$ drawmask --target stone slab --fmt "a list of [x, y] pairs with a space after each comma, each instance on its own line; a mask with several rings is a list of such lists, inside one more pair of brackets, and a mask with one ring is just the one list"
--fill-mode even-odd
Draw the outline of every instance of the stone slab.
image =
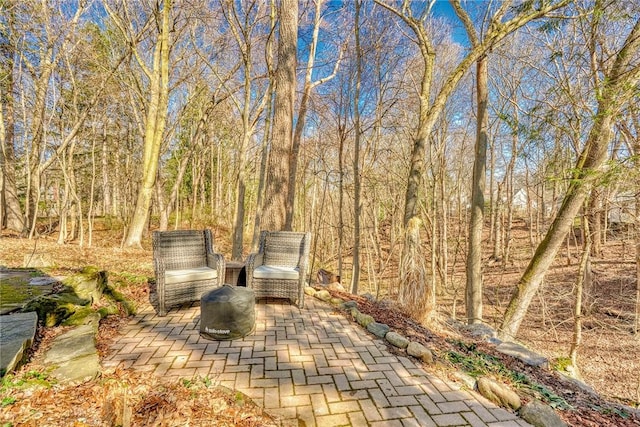
[[549, 363], [548, 359], [528, 349], [521, 344], [510, 342], [503, 342], [496, 347], [496, 350], [503, 354], [514, 357], [531, 366], [549, 368]]
[[27, 312], [0, 316], [0, 374], [4, 375], [4, 373], [9, 372], [18, 367], [24, 356], [24, 352], [30, 347], [33, 342], [36, 330], [38, 318], [36, 312]]
[[56, 366], [51, 374], [62, 383], [71, 383], [75, 384], [93, 379], [97, 376], [100, 370], [100, 364], [99, 359], [95, 345], [95, 337], [96, 329], [94, 324], [87, 324], [75, 328], [55, 338], [51, 347], [47, 352], [44, 359], [45, 363]]
[[64, 363], [72, 359], [83, 357], [96, 353], [95, 342], [95, 328], [91, 325], [84, 325], [73, 329], [57, 337], [54, 341], [51, 347], [46, 354], [45, 359], [45, 363], [56, 364]]
[[93, 352], [95, 353], [86, 355], [66, 361], [55, 368], [52, 372], [52, 376], [62, 383], [80, 383], [94, 379], [98, 375], [100, 368], [99, 358], [97, 352]]

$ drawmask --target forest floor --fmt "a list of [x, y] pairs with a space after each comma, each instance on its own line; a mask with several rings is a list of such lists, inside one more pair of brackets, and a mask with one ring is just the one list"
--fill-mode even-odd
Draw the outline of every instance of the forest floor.
[[[610, 237], [600, 256], [591, 258], [591, 283], [585, 287], [583, 297], [582, 342], [578, 350], [578, 362], [579, 372], [585, 382], [606, 397], [637, 408], [640, 404], [640, 334], [633, 334], [636, 304], [636, 268], [634, 238], [628, 234], [620, 233]], [[582, 251], [580, 239], [565, 246], [546, 276], [544, 283], [531, 305], [518, 333], [518, 340], [547, 357], [558, 365], [566, 365], [574, 335], [574, 292]], [[513, 230], [513, 258], [508, 265], [488, 262], [485, 266], [485, 300], [484, 311], [485, 321], [495, 328], [499, 326], [515, 285], [526, 267], [533, 253], [529, 240], [529, 234], [523, 222]], [[458, 317], [464, 313], [461, 302], [457, 308]]]
[[[85, 425], [102, 425], [96, 420], [121, 422], [122, 405], [128, 406], [131, 420], [154, 420], [169, 425], [201, 415], [213, 421], [213, 425], [275, 425], [272, 418], [239, 394], [213, 386], [207, 380], [170, 383], [133, 372], [118, 370], [104, 373], [100, 378], [80, 386], [49, 388], [40, 357], [54, 336], [62, 332], [62, 328], [48, 328], [39, 330], [39, 338], [30, 362], [14, 375], [7, 375], [0, 385], [0, 421], [9, 421], [8, 414], [22, 414], [24, 425], [47, 425], [43, 420], [51, 420], [48, 425], [57, 425], [85, 414]], [[594, 283], [587, 291], [585, 325], [578, 361], [583, 379], [600, 394], [587, 393], [561, 379], [559, 375], [545, 370], [535, 370], [512, 360], [500, 359], [510, 369], [526, 374], [573, 409], [562, 413], [566, 421], [575, 426], [640, 425], [640, 419], [636, 413], [612, 402], [638, 407], [640, 399], [640, 339], [632, 334], [635, 293], [635, 264], [631, 240], [617, 239], [608, 243], [601, 258], [592, 259]], [[148, 241], [143, 242], [144, 249], [121, 249], [119, 232], [106, 229], [94, 231], [92, 247], [80, 247], [76, 241], [62, 246], [55, 243], [55, 234], [32, 241], [4, 234], [0, 238], [0, 264], [10, 268], [22, 266], [25, 255], [42, 252], [55, 260], [56, 267], [48, 270], [48, 274], [65, 276], [87, 265], [94, 265], [109, 272], [109, 282], [133, 300], [143, 304], [148, 302], [148, 279], [153, 277], [150, 245]], [[572, 290], [578, 268], [579, 248], [571, 246], [558, 259], [520, 329], [519, 340], [556, 363], [568, 355], [572, 336]], [[455, 363], [446, 355], [479, 353], [494, 355], [490, 346], [448, 333], [446, 329], [434, 331], [416, 325], [389, 304], [368, 305], [364, 300], [359, 300], [362, 310], [406, 334], [438, 346], [436, 356], [455, 368]], [[531, 255], [527, 248], [528, 234], [524, 229], [515, 233], [512, 263], [488, 262], [485, 267], [485, 317], [490, 324], [497, 327], [514, 285]], [[113, 317], [101, 322], [97, 348], [103, 354], [126, 322], [125, 317]], [[454, 313], [461, 318], [463, 308], [459, 298], [453, 299], [450, 293], [448, 298], [442, 298], [441, 311], [446, 317]], [[226, 253], [226, 242], [217, 238], [217, 250]], [[39, 383], [46, 386], [34, 389], [28, 385]], [[214, 231], [217, 236], [225, 234]]]

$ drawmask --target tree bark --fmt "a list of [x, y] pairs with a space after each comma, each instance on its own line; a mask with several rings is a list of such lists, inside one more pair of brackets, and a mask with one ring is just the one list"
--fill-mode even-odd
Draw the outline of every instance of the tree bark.
[[351, 286], [351, 293], [357, 295], [360, 271], [361, 220], [361, 188], [360, 165], [360, 142], [361, 134], [360, 111], [360, 96], [362, 73], [362, 51], [360, 43], [360, 30], [359, 32], [360, 18], [361, 0], [355, 0], [355, 23], [354, 27], [355, 37], [356, 61], [356, 81], [354, 98], [353, 102], [355, 135], [354, 140], [353, 168], [354, 182], [354, 227], [353, 236], [354, 240], [353, 253], [353, 260]]
[[[9, 34], [1, 34], [7, 40], [6, 44], [0, 46], [0, 72], [4, 77], [0, 82], [0, 168], [1, 172], [0, 201], [0, 229], [5, 228], [17, 232], [22, 232], [24, 228], [24, 217], [18, 196], [16, 182], [16, 163], [14, 146], [15, 124], [14, 97], [13, 98], [14, 84], [13, 74], [14, 70], [14, 49], [10, 42]], [[6, 19], [11, 19], [13, 14], [9, 13]], [[13, 26], [9, 23], [8, 27]]]
[[473, 170], [471, 214], [470, 218], [469, 241], [466, 268], [467, 272], [466, 285], [466, 308], [467, 322], [470, 324], [482, 322], [482, 241], [484, 221], [484, 194], [486, 182], [486, 162], [488, 122], [488, 69], [487, 58], [484, 54], [477, 61], [476, 87], [477, 93], [477, 130], [475, 148], [475, 154]]
[[580, 263], [575, 285], [574, 316], [574, 325], [573, 338], [569, 354], [572, 366], [574, 370], [573, 374], [575, 378], [580, 378], [579, 369], [577, 359], [578, 355], [578, 351], [582, 343], [582, 305], [584, 289], [589, 287], [590, 275], [590, 258], [591, 252], [592, 236], [587, 215], [583, 215], [583, 234], [584, 238], [583, 247], [583, 252]]
[[265, 192], [264, 225], [267, 230], [281, 230], [286, 229], [287, 211], [293, 210], [293, 206], [288, 206], [289, 192], [296, 190], [289, 187], [290, 177], [290, 163], [292, 151], [293, 114], [295, 101], [297, 52], [298, 16], [298, 0], [282, 0], [279, 9], [279, 35], [277, 56], [278, 62], [274, 77], [276, 89], [274, 107], [273, 132]]

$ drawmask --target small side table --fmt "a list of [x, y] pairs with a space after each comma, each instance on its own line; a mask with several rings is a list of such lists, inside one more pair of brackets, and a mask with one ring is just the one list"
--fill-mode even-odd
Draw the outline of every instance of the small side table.
[[233, 286], [246, 286], [246, 278], [245, 261], [227, 261], [225, 265], [225, 283], [229, 284]]

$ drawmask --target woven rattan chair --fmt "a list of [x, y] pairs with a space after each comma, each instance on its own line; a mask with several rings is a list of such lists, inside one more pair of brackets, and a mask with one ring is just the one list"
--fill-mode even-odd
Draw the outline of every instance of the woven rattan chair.
[[256, 298], [264, 297], [287, 298], [296, 303], [301, 309], [304, 305], [304, 287], [307, 270], [311, 237], [310, 233], [281, 231], [263, 231], [261, 234], [258, 252], [248, 255], [246, 269], [247, 286], [254, 290]]
[[155, 231], [152, 236], [153, 246], [153, 256], [156, 281], [157, 307], [159, 316], [165, 316], [168, 307], [198, 300], [207, 291], [223, 285], [225, 277], [225, 263], [223, 255], [213, 253], [213, 242], [211, 230], [177, 230], [175, 231]]

